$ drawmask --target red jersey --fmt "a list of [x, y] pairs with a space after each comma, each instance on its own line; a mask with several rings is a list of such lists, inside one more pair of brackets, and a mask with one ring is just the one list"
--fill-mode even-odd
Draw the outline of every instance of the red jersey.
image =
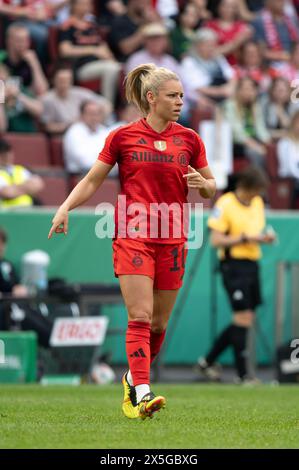
[[[188, 164], [197, 169], [203, 168], [208, 165], [204, 145], [197, 133], [174, 122], [170, 122], [166, 129], [160, 133], [151, 128], [145, 119], [121, 127], [111, 132], [107, 138], [103, 149], [99, 155], [98, 160], [111, 165], [118, 163], [121, 189], [121, 195], [126, 197], [122, 203], [119, 198], [115, 213], [115, 238], [140, 238], [144, 241], [164, 243], [177, 243], [186, 239], [186, 226], [184, 231], [184, 206], [187, 202], [188, 187], [187, 179], [182, 176], [188, 172]], [[164, 203], [165, 212], [158, 210], [158, 205]], [[167, 221], [169, 225], [167, 234], [164, 226]], [[166, 206], [170, 209], [168, 213]]]
[[[206, 22], [205, 25], [208, 28], [213, 30], [217, 34], [218, 40], [218, 45], [223, 45], [234, 40], [239, 34], [245, 30], [247, 26], [245, 22], [241, 21], [235, 21], [229, 29], [222, 28], [219, 21], [214, 19]], [[236, 64], [237, 61], [234, 53], [229, 53], [226, 57], [229, 63], [232, 65]]]

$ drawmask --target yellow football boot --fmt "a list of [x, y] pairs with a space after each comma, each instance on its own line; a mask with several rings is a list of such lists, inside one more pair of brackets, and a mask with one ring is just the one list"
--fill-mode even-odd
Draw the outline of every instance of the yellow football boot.
[[160, 396], [155, 396], [154, 393], [150, 392], [150, 393], [146, 394], [138, 404], [137, 406], [139, 414], [139, 417], [143, 420], [147, 418], [152, 418], [154, 413], [159, 411], [166, 406], [166, 400], [164, 397]]
[[137, 405], [135, 388], [128, 383], [127, 377], [127, 373], [125, 373], [122, 378], [122, 382], [124, 390], [124, 396], [122, 406], [122, 410], [124, 414], [127, 418], [133, 419], [139, 417], [139, 411]]

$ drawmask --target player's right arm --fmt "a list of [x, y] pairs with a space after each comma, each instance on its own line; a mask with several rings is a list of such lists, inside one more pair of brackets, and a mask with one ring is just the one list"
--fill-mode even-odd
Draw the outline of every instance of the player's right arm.
[[106, 177], [113, 166], [98, 160], [97, 160], [84, 178], [78, 183], [64, 202], [57, 211], [52, 221], [52, 225], [47, 238], [51, 238], [54, 232], [67, 234], [68, 228], [68, 215], [69, 211], [81, 205], [89, 199], [93, 195], [103, 182]]

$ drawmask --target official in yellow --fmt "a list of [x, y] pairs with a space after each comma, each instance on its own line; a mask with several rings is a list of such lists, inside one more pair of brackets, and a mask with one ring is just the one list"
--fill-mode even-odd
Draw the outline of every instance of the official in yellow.
[[218, 199], [208, 221], [208, 226], [211, 231], [211, 245], [218, 249], [218, 255], [220, 259], [220, 269], [224, 286], [227, 292], [233, 312], [233, 321], [218, 337], [206, 357], [198, 360], [197, 369], [210, 380], [220, 380], [219, 370], [214, 364], [217, 357], [229, 346], [233, 347], [236, 368], [240, 382], [253, 381], [248, 376], [246, 356], [247, 333], [253, 322], [255, 309], [261, 302], [261, 298], [258, 261], [261, 257], [261, 250], [260, 245], [273, 243], [276, 235], [272, 232], [265, 232], [265, 224], [264, 203], [261, 196], [265, 192], [267, 184], [267, 177], [260, 169], [252, 167], [247, 169], [238, 177], [235, 191], [226, 193]]
[[24, 207], [33, 205], [33, 196], [37, 195], [42, 190], [44, 186], [43, 182], [39, 176], [33, 175], [25, 168], [22, 165], [13, 165], [13, 153], [11, 145], [6, 141], [0, 138], [0, 208]]

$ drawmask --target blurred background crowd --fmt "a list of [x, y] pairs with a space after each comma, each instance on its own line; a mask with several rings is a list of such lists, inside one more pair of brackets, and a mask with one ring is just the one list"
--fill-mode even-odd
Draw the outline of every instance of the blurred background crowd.
[[[299, 0], [39, 0], [1, 0], [0, 5], [0, 102], [0, 207], [37, 204], [56, 205], [75, 184], [77, 176], [90, 168], [102, 146], [109, 131], [116, 126], [139, 118], [138, 111], [131, 105], [126, 104], [123, 89], [123, 81], [126, 73], [139, 64], [149, 62], [172, 69], [181, 77], [185, 92], [185, 102], [180, 122], [202, 133], [210, 154], [212, 143], [205, 126], [207, 121], [224, 145], [219, 147], [228, 157], [228, 163], [221, 169], [228, 174], [236, 172], [251, 164], [263, 167], [271, 178], [268, 205], [273, 208], [294, 209], [299, 208]], [[49, 191], [49, 182], [56, 185], [55, 195]], [[118, 174], [116, 168], [109, 176]]]

